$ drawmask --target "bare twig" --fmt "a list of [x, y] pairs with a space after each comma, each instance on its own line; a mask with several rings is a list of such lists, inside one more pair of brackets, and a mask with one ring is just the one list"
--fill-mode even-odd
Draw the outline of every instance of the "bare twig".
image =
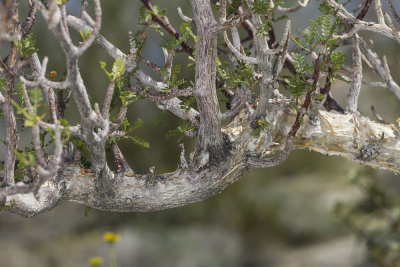
[[371, 108], [371, 111], [376, 119], [377, 119], [378, 122], [382, 123], [386, 123], [385, 121], [376, 110], [374, 106], [373, 105], [369, 108]]
[[373, 51], [367, 43], [362, 39], [360, 39], [359, 42], [360, 43], [360, 47], [369, 61], [372, 63], [376, 71], [381, 78], [386, 83], [386, 87], [392, 92], [395, 94], [398, 99], [400, 99], [400, 86], [395, 82], [390, 73], [390, 71], [388, 67], [387, 62], [385, 64], [385, 56], [383, 62], [383, 64], [379, 57], [377, 53]]
[[291, 7], [284, 7], [278, 6], [277, 9], [282, 12], [294, 12], [298, 10], [307, 6], [309, 2], [309, 0], [304, 0], [303, 2], [299, 1], [298, 0], [298, 5]]
[[26, 79], [22, 76], [19, 77], [22, 82], [28, 86], [32, 87], [36, 87], [40, 85], [46, 85], [44, 86], [60, 89], [65, 89], [69, 87], [70, 85], [69, 81], [67, 80], [63, 82], [57, 82], [48, 80], [45, 76], [46, 70], [47, 68], [48, 58], [46, 57], [45, 56], [41, 65], [41, 69], [39, 75], [37, 76], [35, 81], [30, 81]]
[[386, 36], [399, 42], [400, 42], [400, 35], [398, 31], [395, 31], [386, 25], [381, 7], [380, 0], [375, 0], [375, 7], [378, 18], [378, 23], [365, 22], [355, 17], [340, 4], [332, 0], [325, 0], [328, 4], [338, 10], [337, 15], [348, 24], [352, 26], [351, 30], [347, 33], [340, 36], [334, 36], [334, 38], [339, 39], [345, 39], [349, 38], [359, 31], [361, 30], [365, 30], [381, 34]]
[[244, 61], [248, 63], [255, 64], [259, 64], [260, 62], [260, 60], [256, 58], [244, 55], [235, 48], [230, 41], [226, 32], [225, 30], [223, 34], [224, 36], [224, 40], [228, 47], [235, 56], [239, 59]]
[[352, 47], [353, 67], [354, 71], [352, 79], [352, 82], [350, 87], [349, 92], [346, 98], [346, 110], [351, 112], [355, 112], [357, 111], [358, 103], [358, 98], [360, 93], [362, 82], [362, 60], [358, 34], [357, 36], [357, 34], [352, 37], [351, 41]]
[[361, 10], [359, 14], [356, 18], [360, 20], [362, 20], [365, 16], [367, 13], [372, 2], [372, 0], [366, 0], [362, 10]]
[[178, 13], [182, 20], [190, 24], [193, 23], [193, 20], [185, 15], [183, 13], [180, 7], [177, 8]]
[[110, 107], [112, 99], [112, 97], [114, 93], [115, 84], [114, 82], [110, 82], [108, 86], [104, 101], [103, 105], [102, 114], [101, 114], [104, 119], [108, 119]]
[[386, 1], [391, 12], [393, 16], [400, 25], [400, 17], [398, 13], [396, 11], [393, 5], [391, 0], [386, 0]]
[[116, 143], [112, 143], [112, 150], [116, 167], [116, 171], [118, 175], [123, 175], [130, 172], [131, 172], [133, 176], [133, 172], [123, 155], [118, 146]]
[[154, 100], [157, 101], [163, 101], [182, 96], [193, 96], [194, 94], [194, 89], [190, 87], [185, 89], [175, 89], [169, 92], [163, 93], [156, 93], [146, 92], [142, 91], [135, 87], [136, 86], [131, 85], [130, 88], [138, 94], [148, 99]]
[[23, 24], [22, 23], [21, 32], [22, 38], [25, 38], [27, 34], [31, 31], [33, 25], [34, 25], [36, 18], [36, 13], [37, 7], [36, 3], [32, 3], [27, 17]]

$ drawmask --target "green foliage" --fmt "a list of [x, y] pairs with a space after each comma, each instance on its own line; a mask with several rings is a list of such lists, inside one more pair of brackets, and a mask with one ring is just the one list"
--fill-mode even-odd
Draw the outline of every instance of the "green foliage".
[[113, 65], [112, 70], [111, 72], [108, 72], [106, 68], [106, 64], [104, 61], [100, 61], [100, 66], [106, 74], [110, 81], [114, 81], [114, 82], [121, 78], [124, 74], [126, 70], [125, 69], [125, 63], [123, 59], [124, 58], [118, 58], [114, 61]]
[[[130, 91], [121, 91], [119, 96], [123, 106], [128, 106], [136, 101], [141, 97], [135, 94], [137, 93]], [[145, 88], [144, 92], [146, 90]]]
[[18, 165], [17, 163], [17, 168], [20, 170], [25, 168], [28, 167], [34, 167], [36, 164], [35, 154], [33, 150], [30, 150], [26, 148], [26, 153], [21, 152], [23, 151], [14, 150], [14, 152], [19, 161]]
[[297, 53], [293, 55], [293, 59], [294, 61], [293, 63], [297, 73], [301, 76], [305, 76], [310, 68], [306, 61], [305, 56], [299, 53]]
[[[257, 31], [256, 36], [262, 37], [268, 35], [268, 32], [271, 28], [272, 22], [273, 24], [272, 18], [274, 14], [274, 10], [271, 4], [271, 0], [256, 0], [253, 4], [253, 5], [252, 9], [254, 13], [260, 15], [262, 22], [261, 24], [257, 26]], [[283, 3], [279, 2], [278, 3], [274, 3], [274, 5], [273, 6], [278, 5], [283, 5], [281, 4]]]
[[127, 136], [125, 137], [133, 141], [135, 144], [140, 146], [144, 148], [148, 148], [150, 147], [150, 143], [144, 139], [137, 136]]
[[[171, 88], [180, 88], [187, 82], [183, 79], [178, 79], [178, 75], [181, 71], [181, 65], [179, 64], [174, 64], [171, 69], [171, 74], [170, 79], [167, 81], [168, 87], [160, 91], [164, 92], [168, 92], [171, 91]], [[166, 68], [161, 68], [161, 74], [163, 74], [166, 78], [169, 75]]]
[[255, 14], [261, 15], [265, 15], [272, 10], [271, 7], [270, 0], [257, 0], [253, 2], [253, 7], [252, 9]]
[[112, 68], [113, 80], [114, 81], [122, 77], [125, 72], [125, 60], [124, 62], [123, 58], [117, 58], [114, 63]]
[[194, 34], [191, 28], [191, 25], [186, 23], [182, 23], [180, 27], [181, 33], [181, 34], [178, 39], [175, 36], [171, 36], [171, 38], [167, 38], [162, 35], [160, 35], [164, 38], [165, 42], [162, 46], [168, 50], [173, 50], [177, 48], [181, 43], [189, 41], [190, 37], [192, 39], [194, 43], [197, 43], [197, 35]]
[[181, 142], [186, 135], [187, 132], [194, 131], [195, 129], [195, 128], [191, 123], [190, 121], [183, 121], [181, 125], [176, 128], [176, 129], [168, 131], [165, 135], [165, 138], [168, 139], [174, 136], [178, 138], [177, 141], [178, 143]]
[[232, 70], [228, 68], [227, 64], [221, 64], [217, 66], [217, 75], [225, 82], [225, 86], [220, 89], [232, 89], [237, 88], [240, 84], [244, 84], [249, 87], [253, 87], [258, 83], [253, 78], [255, 70], [254, 65], [245, 62], [240, 60], [238, 60], [236, 65], [234, 69]]
[[144, 148], [149, 148], [151, 144], [147, 141], [137, 136], [133, 135], [127, 135], [129, 134], [140, 128], [144, 125], [144, 121], [143, 120], [139, 118], [132, 124], [129, 121], [126, 117], [125, 117], [122, 123], [121, 122], [120, 130], [125, 132], [125, 135], [122, 137], [111, 137], [107, 140], [107, 144], [109, 145], [113, 143], [117, 143], [119, 140], [124, 139], [129, 139], [135, 143], [135, 144], [140, 146]]
[[227, 15], [233, 14], [233, 13], [237, 11], [237, 10], [240, 6], [242, 4], [243, 0], [232, 0], [231, 5], [230, 3], [227, 7]]
[[[322, 3], [319, 8], [323, 15], [318, 17], [316, 21], [309, 19], [310, 26], [306, 27], [303, 32], [303, 37], [304, 43], [300, 38], [292, 36], [292, 40], [302, 49], [306, 51], [310, 54], [312, 53], [319, 56], [321, 60], [319, 66], [320, 71], [328, 72], [328, 68], [330, 68], [331, 74], [329, 78], [332, 84], [336, 78], [347, 81], [349, 78], [340, 76], [334, 73], [343, 66], [342, 65], [345, 61], [346, 57], [344, 53], [338, 50], [340, 43], [332, 36], [341, 34], [343, 30], [343, 23], [338, 19], [336, 19], [336, 10], [335, 10], [325, 3]], [[306, 56], [300, 53], [296, 53], [293, 57], [294, 62], [293, 63], [297, 73], [292, 79], [284, 79], [291, 93], [295, 98], [295, 106], [299, 103], [298, 98], [308, 91], [312, 89], [311, 83], [307, 82], [314, 70], [315, 66], [315, 61], [311, 64], [307, 63]], [[319, 99], [323, 99], [323, 95], [314, 94], [313, 98], [317, 100]]]
[[180, 27], [181, 33], [181, 35], [180, 40], [185, 41], [189, 39], [190, 36], [196, 44], [197, 42], [197, 35], [194, 34], [191, 28], [191, 25], [187, 23], [182, 23]]
[[[50, 128], [48, 128], [48, 129], [40, 133], [39, 136], [42, 150], [45, 151], [45, 148], [54, 143], [55, 138], [55, 134], [53, 130]], [[68, 122], [68, 121], [63, 118], [59, 119], [60, 124], [63, 128], [61, 130], [61, 135], [63, 139], [63, 143], [64, 142], [70, 139], [71, 135], [70, 130], [70, 126]], [[46, 143], [46, 137], [49, 133], [50, 137], [51, 135], [51, 139]]]
[[4, 91], [6, 91], [6, 79], [4, 78], [0, 78], [0, 89]]
[[81, 29], [79, 32], [83, 41], [86, 41], [90, 35], [91, 34], [91, 30], [89, 28], [85, 28], [85, 29], [84, 33]]
[[39, 49], [35, 48], [36, 42], [36, 37], [33, 33], [29, 33], [24, 39], [20, 40], [14, 40], [14, 44], [17, 48], [20, 54], [25, 58], [29, 58], [33, 53], [38, 52], [38, 50]]
[[28, 112], [28, 108], [24, 107], [23, 107], [18, 103], [11, 99], [11, 101], [17, 109], [17, 113], [23, 115], [25, 121], [24, 122], [24, 126], [27, 127], [31, 127], [37, 124], [37, 122], [43, 118], [44, 118], [45, 114], [38, 116], [38, 107], [42, 106], [41, 105], [41, 102], [43, 99], [41, 90], [37, 88], [34, 88], [29, 91], [29, 98], [31, 102], [32, 106], [32, 112]]
[[182, 101], [180, 103], [180, 108], [185, 110], [189, 110], [196, 102], [196, 101], [195, 97], [191, 96], [190, 97], [186, 97], [181, 99]]
[[29, 98], [31, 102], [33, 110], [34, 115], [37, 115], [37, 110], [43, 100], [43, 98], [41, 90], [38, 88], [34, 88], [30, 90], [29, 91]]
[[317, 21], [318, 23], [321, 27], [322, 37], [323, 35], [324, 40], [326, 40], [331, 37], [331, 36], [335, 29], [335, 25], [336, 26], [333, 19], [331, 15], [326, 15], [318, 17]]
[[322, 94], [317, 94], [315, 93], [312, 95], [313, 99], [318, 100], [323, 100], [325, 96]]
[[343, 52], [339, 51], [333, 51], [330, 56], [330, 60], [333, 65], [334, 70], [337, 70], [341, 68], [346, 59], [346, 55]]
[[91, 207], [89, 206], [85, 206], [84, 213], [85, 218], [87, 218], [89, 213], [91, 209]]

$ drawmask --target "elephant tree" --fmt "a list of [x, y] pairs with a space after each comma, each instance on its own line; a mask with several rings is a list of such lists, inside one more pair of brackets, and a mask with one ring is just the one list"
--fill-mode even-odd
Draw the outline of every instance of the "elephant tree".
[[[24, 216], [33, 216], [52, 208], [62, 201], [74, 201], [97, 209], [127, 212], [138, 211], [145, 212], [177, 207], [204, 200], [218, 193], [241, 177], [251, 168], [265, 168], [278, 165], [286, 160], [292, 149], [309, 149], [328, 155], [336, 155], [373, 167], [400, 172], [399, 130], [396, 126], [384, 122], [375, 111], [375, 121], [358, 113], [358, 100], [363, 81], [363, 65], [372, 69], [382, 80], [375, 85], [387, 88], [400, 99], [400, 87], [391, 76], [386, 57], [380, 58], [371, 45], [360, 37], [359, 31], [369, 31], [400, 42], [400, 32], [395, 25], [400, 19], [391, 2], [387, 1], [391, 13], [384, 14], [380, 0], [374, 0], [374, 9], [378, 22], [367, 22], [363, 19], [370, 7], [372, 0], [367, 0], [361, 10], [350, 12], [345, 5], [332, 0], [323, 0], [319, 8], [322, 14], [301, 33], [291, 34], [291, 21], [287, 19], [285, 29], [280, 40], [273, 30], [279, 14], [288, 14], [307, 7], [309, 0], [300, 1], [290, 8], [278, 0], [191, 0], [194, 17], [190, 18], [177, 9], [183, 22], [179, 32], [170, 24], [165, 11], [145, 0], [138, 22], [138, 33], [129, 33], [130, 51], [125, 53], [101, 35], [102, 12], [99, 0], [94, 0], [94, 13], [89, 15], [87, 0], [81, 0], [80, 16], [67, 15], [65, 0], [28, 0], [29, 12], [24, 20], [19, 17], [20, 0], [2, 0], [1, 5], [0, 44], [9, 47], [8, 54], [0, 59], [0, 104], [6, 132], [4, 160], [2, 166], [0, 196], [2, 208]], [[156, 175], [154, 166], [144, 175], [135, 173], [129, 166], [118, 146], [118, 140], [129, 136], [138, 144], [149, 146], [143, 139], [128, 135], [142, 122], [130, 123], [126, 118], [128, 107], [140, 98], [149, 99], [148, 103], [173, 113], [183, 122], [172, 134], [197, 138], [197, 146], [188, 158], [182, 144], [179, 168], [173, 172]], [[100, 63], [110, 83], [104, 85], [104, 101], [100, 109], [99, 103], [91, 103], [78, 63], [80, 57], [95, 44], [116, 60], [111, 68]], [[67, 72], [64, 80], [58, 80], [56, 71], [47, 71], [48, 58], [38, 53], [31, 29], [39, 12], [47, 21], [49, 30], [55, 36], [65, 55]], [[148, 30], [154, 30], [168, 40], [161, 48], [165, 57], [165, 65], [159, 66], [142, 56]], [[179, 77], [180, 65], [173, 62], [177, 53], [186, 54], [190, 66], [195, 67], [195, 77], [190, 82]], [[350, 84], [343, 109], [332, 96], [330, 90], [337, 78]], [[68, 101], [74, 101], [80, 116], [80, 123], [72, 126], [64, 118]], [[21, 149], [18, 145], [21, 128], [31, 128], [32, 147]], [[110, 148], [114, 156], [115, 171], [111, 170], [106, 159], [106, 148]], [[344, 46], [351, 46], [351, 64], [345, 65], [346, 55], [339, 49]], [[155, 80], [143, 71], [144, 66], [159, 74], [160, 80]], [[72, 42], [70, 31], [78, 31], [82, 39], [80, 43]], [[90, 162], [81, 162], [81, 156], [84, 149], [90, 152]], [[280, 93], [285, 89], [291, 93], [287, 98]], [[224, 44], [217, 43], [218, 36], [223, 36]], [[109, 113], [119, 108], [114, 119]], [[43, 105], [48, 105], [48, 112], [43, 111]]]

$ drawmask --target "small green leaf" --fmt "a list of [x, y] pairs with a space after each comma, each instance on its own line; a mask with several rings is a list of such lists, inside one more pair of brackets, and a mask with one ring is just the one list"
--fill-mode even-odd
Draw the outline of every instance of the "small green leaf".
[[85, 218], [87, 218], [89, 213], [91, 209], [91, 207], [89, 206], [85, 206], [84, 213]]
[[299, 54], [301, 53], [297, 53], [293, 55], [293, 58], [294, 62], [293, 63], [295, 68], [297, 72], [298, 73], [304, 76], [309, 68], [308, 64], [307, 64], [305, 59], [305, 55]]
[[120, 57], [115, 60], [115, 61], [112, 68], [112, 76], [113, 76], [112, 80], [115, 81], [121, 77], [122, 77], [125, 72], [125, 61]]
[[101, 69], [105, 72], [110, 81], [112, 81], [112, 78], [113, 74], [107, 71], [106, 66], [108, 65], [103, 61], [98, 62], [100, 63], [100, 65]]
[[137, 100], [138, 100], [140, 96], [137, 96], [134, 92], [130, 91], [121, 91], [120, 94], [120, 99], [122, 103], [123, 106], [128, 106], [133, 103]]
[[315, 100], [320, 100], [324, 99], [325, 95], [321, 94], [317, 94], [315, 93], [314, 92], [313, 97]]
[[19, 150], [14, 150], [14, 152], [16, 156], [19, 160], [20, 162], [18, 167], [21, 169], [25, 168], [26, 167], [34, 167], [36, 164], [35, 156], [33, 151], [28, 151], [27, 154], [17, 151]]
[[33, 33], [29, 33], [24, 39], [20, 40], [14, 40], [14, 43], [17, 48], [19, 52], [24, 58], [28, 58], [34, 53], [39, 51], [36, 47], [35, 49], [36, 41], [36, 37]]
[[125, 137], [131, 139], [134, 143], [141, 146], [145, 148], [149, 148], [150, 147], [150, 143], [139, 137], [135, 136], [127, 136]]
[[89, 28], [85, 28], [85, 29], [84, 33], [82, 30], [79, 31], [82, 39], [84, 41], [86, 41], [90, 35], [91, 34], [91, 30]]
[[6, 89], [6, 79], [4, 78], [0, 78], [0, 90], [1, 88], [4, 92]]

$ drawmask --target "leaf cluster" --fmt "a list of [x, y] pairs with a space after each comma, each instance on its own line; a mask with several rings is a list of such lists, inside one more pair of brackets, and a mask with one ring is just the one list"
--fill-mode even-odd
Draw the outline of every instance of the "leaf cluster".
[[110, 81], [114, 81], [115, 82], [123, 76], [126, 70], [125, 67], [125, 63], [124, 59], [119, 57], [114, 61], [111, 72], [108, 72], [106, 68], [107, 64], [103, 61], [100, 61], [100, 65], [101, 69], [105, 72]]
[[129, 139], [135, 143], [135, 144], [145, 148], [149, 148], [151, 144], [147, 141], [137, 136], [133, 135], [127, 135], [129, 134], [140, 128], [144, 125], [144, 121], [143, 120], [139, 118], [132, 124], [129, 121], [126, 117], [125, 117], [122, 123], [121, 122], [120, 130], [125, 132], [125, 135], [122, 137], [111, 137], [107, 140], [107, 144], [110, 145], [113, 143], [117, 143], [119, 140], [124, 139]]
[[168, 139], [174, 136], [178, 138], [177, 141], [178, 143], [182, 141], [185, 136], [186, 138], [186, 133], [193, 131], [195, 131], [195, 127], [192, 125], [190, 121], [186, 120], [187, 121], [183, 121], [176, 129], [170, 130], [165, 134], [165, 138]]
[[[341, 68], [346, 59], [346, 55], [341, 51], [339, 49], [341, 44], [333, 36], [343, 33], [343, 23], [338, 19], [336, 19], [336, 13], [337, 11], [325, 3], [322, 3], [319, 8], [322, 13], [322, 15], [318, 17], [316, 21], [309, 20], [310, 26], [306, 27], [303, 32], [303, 40], [297, 37], [292, 36], [292, 39], [300, 48], [309, 53], [313, 53], [318, 54], [321, 58], [320, 67], [319, 65], [320, 71], [327, 72], [329, 69], [331, 73], [329, 77], [331, 83], [336, 79], [347, 81], [350, 79], [336, 74], [335, 72]], [[300, 53], [296, 53], [293, 57], [293, 63], [296, 70], [296, 75], [290, 79], [285, 79], [285, 81], [291, 94], [296, 100], [296, 105], [297, 105], [299, 97], [312, 88], [311, 84], [307, 81], [314, 71], [315, 66], [315, 62], [309, 63], [308, 64], [306, 56]], [[319, 94], [313, 94], [314, 99], [318, 100], [323, 98], [323, 96]], [[321, 49], [323, 47], [326, 49]]]
[[35, 49], [36, 41], [36, 37], [33, 33], [29, 33], [24, 39], [18, 40], [14, 40], [14, 44], [17, 48], [19, 52], [24, 58], [28, 58], [34, 53], [39, 51], [36, 47]]
[[253, 77], [254, 75], [255, 69], [254, 65], [245, 62], [240, 60], [238, 60], [233, 70], [228, 68], [228, 63], [220, 64], [217, 67], [217, 74], [219, 78], [225, 82], [225, 86], [220, 89], [233, 89], [238, 88], [239, 84], [243, 84], [249, 87], [253, 87], [257, 84]]

